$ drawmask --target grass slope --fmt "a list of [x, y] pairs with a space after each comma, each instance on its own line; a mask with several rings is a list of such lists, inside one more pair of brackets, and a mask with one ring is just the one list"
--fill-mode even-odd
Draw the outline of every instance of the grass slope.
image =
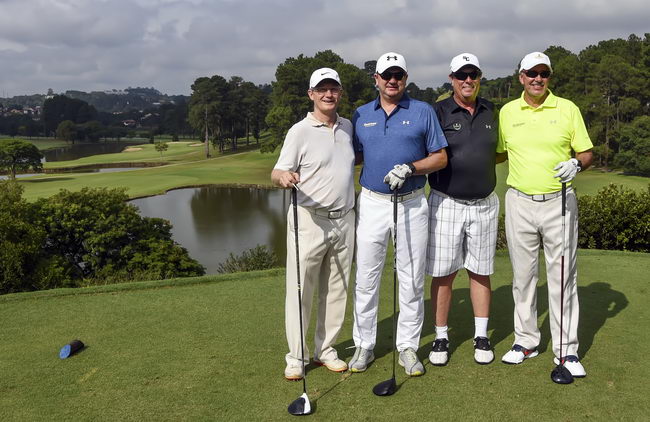
[[[0, 421], [45, 420], [292, 420], [285, 407], [301, 393], [303, 384], [284, 381], [282, 374], [286, 349], [284, 333], [284, 270], [223, 276], [0, 296]], [[426, 375], [408, 380], [398, 365], [398, 391], [393, 397], [375, 398], [370, 389], [378, 382], [389, 378], [391, 365], [390, 342], [392, 271], [390, 257], [383, 278], [378, 331], [377, 360], [365, 374], [334, 374], [321, 367], [308, 367], [308, 395], [317, 408], [312, 420], [412, 420], [418, 418], [508, 420], [645, 420], [650, 409], [646, 395], [649, 372], [642, 353], [650, 347], [646, 328], [649, 322], [647, 275], [650, 271], [650, 255], [617, 252], [579, 251], [579, 287], [581, 298], [580, 350], [589, 376], [568, 386], [553, 385], [549, 375], [553, 366], [549, 340], [546, 287], [542, 279], [539, 289], [539, 318], [543, 335], [540, 356], [515, 367], [496, 362], [487, 366], [476, 365], [472, 358], [473, 323], [465, 275], [457, 280], [450, 319], [452, 355], [449, 365], [441, 368], [426, 365]], [[498, 359], [512, 344], [511, 270], [506, 253], [499, 251], [493, 285], [494, 296], [490, 332]], [[346, 323], [337, 346], [341, 358], [350, 358], [352, 312], [350, 299]], [[58, 349], [73, 338], [80, 338], [89, 346], [78, 355], [64, 361], [58, 360]], [[434, 335], [427, 294], [425, 323], [419, 355], [425, 359]], [[313, 320], [308, 338], [313, 338]]]

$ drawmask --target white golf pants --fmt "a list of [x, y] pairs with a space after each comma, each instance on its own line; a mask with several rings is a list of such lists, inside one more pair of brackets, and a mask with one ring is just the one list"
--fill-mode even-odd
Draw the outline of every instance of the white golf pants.
[[[357, 266], [354, 302], [354, 316], [353, 337], [356, 347], [367, 349], [374, 349], [376, 343], [379, 290], [388, 244], [392, 240], [393, 225], [393, 205], [390, 198], [362, 189], [358, 202], [357, 246], [356, 262]], [[424, 300], [423, 295], [425, 262], [428, 237], [428, 206], [425, 196], [421, 194], [402, 202], [398, 202], [397, 231], [397, 263], [399, 307], [399, 315], [397, 329], [396, 347], [400, 351], [410, 347], [417, 351], [424, 318]], [[381, 333], [389, 337], [391, 332]]]
[[565, 238], [562, 242], [562, 196], [543, 202], [536, 202], [528, 198], [519, 196], [514, 189], [508, 189], [506, 196], [506, 233], [510, 258], [513, 270], [514, 325], [515, 343], [529, 349], [535, 348], [539, 345], [541, 337], [538, 325], [537, 302], [537, 285], [539, 278], [539, 248], [543, 246], [547, 274], [549, 321], [554, 355], [560, 357], [560, 323], [562, 258], [564, 245], [564, 282], [563, 347], [562, 356], [571, 355], [578, 355], [578, 324], [579, 308], [577, 286], [577, 239], [578, 233], [577, 202], [574, 191], [567, 192]]

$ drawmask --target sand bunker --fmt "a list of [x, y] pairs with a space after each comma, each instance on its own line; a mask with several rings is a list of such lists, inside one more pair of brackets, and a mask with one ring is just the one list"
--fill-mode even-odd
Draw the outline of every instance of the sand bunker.
[[138, 147], [128, 147], [124, 149], [123, 152], [131, 152], [140, 151], [144, 148]]

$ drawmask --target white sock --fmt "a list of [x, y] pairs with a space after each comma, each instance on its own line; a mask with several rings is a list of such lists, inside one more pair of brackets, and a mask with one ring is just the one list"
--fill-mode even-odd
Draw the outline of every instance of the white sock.
[[448, 326], [446, 325], [444, 326], [437, 326], [435, 327], [436, 335], [436, 339], [447, 339], [448, 341]]
[[487, 337], [487, 329], [489, 317], [476, 317], [474, 318], [475, 322], [475, 338], [478, 337]]

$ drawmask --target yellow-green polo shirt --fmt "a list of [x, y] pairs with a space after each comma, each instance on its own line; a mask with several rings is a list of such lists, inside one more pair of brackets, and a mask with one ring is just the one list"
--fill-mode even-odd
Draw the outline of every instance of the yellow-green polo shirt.
[[572, 150], [576, 152], [585, 152], [593, 147], [580, 112], [577, 106], [569, 100], [555, 96], [550, 91], [543, 104], [536, 108], [531, 107], [524, 99], [524, 92], [520, 98], [505, 104], [499, 114], [499, 138], [496, 152], [508, 152], [509, 167], [508, 185], [527, 194], [539, 194], [555, 192], [561, 189], [561, 184], [558, 178], [553, 177], [556, 172], [554, 168], [558, 163], [570, 159]]

